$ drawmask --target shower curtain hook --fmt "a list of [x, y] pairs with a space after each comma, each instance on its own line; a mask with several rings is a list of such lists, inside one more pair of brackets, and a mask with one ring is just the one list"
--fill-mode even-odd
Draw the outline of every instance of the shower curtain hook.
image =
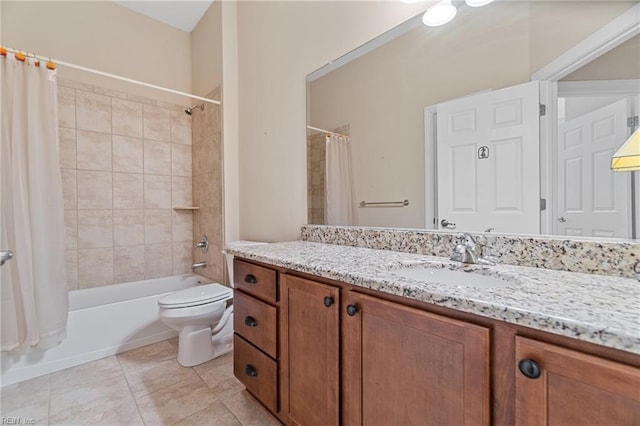
[[26, 54], [27, 58], [32, 59], [33, 59], [33, 63], [36, 67], [40, 67], [40, 62], [37, 58], [36, 54], [31, 52], [26, 52]]

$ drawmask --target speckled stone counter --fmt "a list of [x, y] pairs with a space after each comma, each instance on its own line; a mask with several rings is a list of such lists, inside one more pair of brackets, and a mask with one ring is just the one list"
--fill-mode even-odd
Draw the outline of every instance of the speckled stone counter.
[[[462, 265], [446, 258], [383, 250], [299, 241], [244, 247], [229, 251], [237, 256], [354, 285], [487, 317], [638, 354], [640, 354], [640, 282], [634, 279], [499, 264], [488, 267]], [[496, 276], [508, 281], [507, 288], [483, 288], [436, 284], [402, 277], [394, 273], [397, 269], [424, 265], [440, 268], [472, 270], [468, 275], [469, 281], [477, 274]]]
[[[596, 240], [585, 238], [572, 238], [557, 236], [542, 236], [488, 233], [483, 233], [487, 240], [488, 254], [498, 258], [501, 264], [535, 267], [574, 272], [630, 277], [634, 277], [634, 266], [640, 259], [640, 241], [605, 240]], [[438, 256], [449, 256], [461, 232], [433, 230], [317, 225], [304, 225], [301, 230], [301, 239], [305, 241], [389, 250]]]

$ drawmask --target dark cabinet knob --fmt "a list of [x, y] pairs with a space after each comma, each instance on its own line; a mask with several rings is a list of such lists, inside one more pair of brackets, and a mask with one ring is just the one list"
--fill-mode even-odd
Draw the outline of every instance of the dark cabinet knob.
[[247, 364], [245, 367], [245, 374], [248, 376], [252, 377], [256, 377], [258, 374], [258, 373], [254, 366]]
[[256, 327], [258, 323], [257, 323], [256, 319], [250, 316], [246, 316], [244, 320], [245, 325], [249, 326], [250, 327]]
[[358, 311], [358, 309], [356, 305], [348, 305], [346, 309], [348, 315], [350, 316], [354, 316]]
[[333, 305], [334, 301], [333, 297], [327, 296], [325, 296], [323, 301], [325, 306], [327, 307], [331, 307], [329, 306]]
[[257, 282], [257, 280], [255, 276], [251, 274], [245, 275], [244, 282], [251, 284], [256, 284]]
[[518, 363], [518, 367], [521, 373], [525, 376], [529, 378], [534, 379], [538, 378], [541, 374], [541, 370], [539, 364], [535, 360], [531, 359], [523, 359]]

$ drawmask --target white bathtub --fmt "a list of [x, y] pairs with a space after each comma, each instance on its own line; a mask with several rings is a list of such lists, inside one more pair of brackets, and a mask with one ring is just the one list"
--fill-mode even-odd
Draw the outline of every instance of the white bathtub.
[[210, 281], [197, 275], [181, 275], [74, 291], [69, 293], [69, 312], [67, 330], [67, 338], [59, 345], [48, 350], [32, 348], [23, 354], [8, 352], [1, 352], [1, 386], [8, 385], [153, 343], [176, 336], [177, 332], [159, 321], [157, 301], [163, 295]]

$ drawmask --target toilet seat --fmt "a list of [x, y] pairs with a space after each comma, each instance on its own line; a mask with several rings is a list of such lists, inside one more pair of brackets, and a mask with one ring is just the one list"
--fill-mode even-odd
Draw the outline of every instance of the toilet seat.
[[184, 308], [213, 303], [232, 298], [232, 289], [217, 283], [200, 285], [173, 293], [161, 298], [157, 304], [162, 308]]

